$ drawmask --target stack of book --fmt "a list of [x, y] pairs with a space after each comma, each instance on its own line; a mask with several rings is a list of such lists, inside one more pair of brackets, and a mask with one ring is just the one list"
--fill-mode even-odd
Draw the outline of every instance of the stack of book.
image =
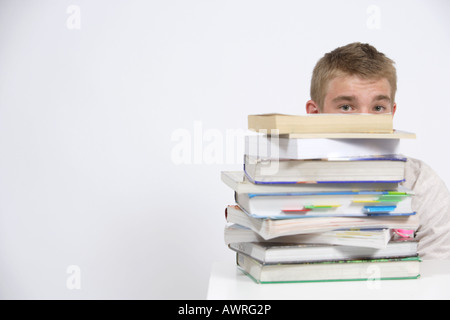
[[407, 159], [398, 153], [400, 138], [415, 138], [414, 134], [394, 130], [392, 126], [392, 115], [344, 114], [326, 114], [299, 116], [269, 114], [249, 116], [249, 128], [257, 133], [247, 136], [243, 171], [222, 172], [222, 181], [235, 191], [235, 204], [226, 207], [225, 243], [236, 252], [238, 267], [258, 283], [360, 280], [375, 279], [410, 279], [419, 277], [420, 260], [414, 235], [418, 225], [418, 219], [411, 205], [414, 193], [401, 185], [405, 178], [405, 166]]

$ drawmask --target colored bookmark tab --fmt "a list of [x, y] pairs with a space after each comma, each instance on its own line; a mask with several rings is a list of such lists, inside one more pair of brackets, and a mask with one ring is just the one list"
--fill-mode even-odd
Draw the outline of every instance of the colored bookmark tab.
[[304, 208], [307, 209], [313, 210], [316, 209], [327, 209], [336, 208], [340, 206], [341, 205], [305, 205]]
[[414, 234], [414, 230], [406, 229], [393, 229], [394, 233], [401, 238], [413, 238]]
[[359, 200], [354, 200], [351, 202], [356, 203], [380, 203], [380, 201], [379, 200], [367, 199], [365, 200], [361, 199]]
[[299, 213], [311, 211], [311, 209], [303, 208], [299, 209], [283, 209], [282, 212], [287, 213]]
[[386, 213], [392, 211], [396, 209], [396, 206], [364, 206], [364, 211], [367, 213]]
[[389, 195], [384, 195], [379, 198], [378, 201], [383, 202], [399, 202], [403, 200], [408, 196], [406, 195], [395, 195], [387, 194]]

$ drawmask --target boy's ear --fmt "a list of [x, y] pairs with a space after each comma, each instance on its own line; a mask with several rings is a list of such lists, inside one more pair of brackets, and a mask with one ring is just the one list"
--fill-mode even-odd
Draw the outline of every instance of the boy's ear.
[[306, 112], [309, 114], [315, 114], [320, 113], [320, 110], [318, 106], [313, 100], [308, 100], [306, 104]]
[[392, 109], [392, 113], [393, 117], [396, 111], [396, 107], [397, 109], [396, 103], [394, 103]]

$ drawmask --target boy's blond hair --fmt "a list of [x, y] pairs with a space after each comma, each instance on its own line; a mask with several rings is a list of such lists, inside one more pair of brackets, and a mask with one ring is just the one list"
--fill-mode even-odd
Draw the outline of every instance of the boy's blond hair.
[[364, 79], [375, 79], [386, 78], [390, 84], [391, 90], [391, 100], [394, 104], [397, 85], [397, 76], [394, 61], [390, 59], [371, 45], [356, 42], [338, 48], [324, 55], [317, 63], [313, 71], [310, 90], [311, 98], [319, 107], [323, 111], [323, 105], [329, 82], [337, 76], [348, 75], [356, 75]]

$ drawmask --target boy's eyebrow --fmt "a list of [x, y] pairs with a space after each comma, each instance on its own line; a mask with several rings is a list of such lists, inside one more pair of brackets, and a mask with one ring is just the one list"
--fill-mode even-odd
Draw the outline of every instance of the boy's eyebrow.
[[[332, 102], [343, 102], [343, 101], [347, 102], [351, 102], [356, 100], [358, 99], [354, 96], [343, 95], [339, 96], [338, 96], [333, 99], [332, 98]], [[374, 103], [376, 101], [386, 100], [387, 102], [391, 102], [391, 100], [389, 96], [385, 95], [378, 95], [373, 98]]]
[[342, 96], [338, 96], [333, 99], [332, 102], [339, 102], [344, 101], [349, 102], [357, 100], [355, 96], [351, 96], [341, 95]]
[[379, 95], [377, 96], [372, 100], [375, 101], [386, 100], [388, 102], [392, 101], [391, 100], [389, 96], [383, 95]]

